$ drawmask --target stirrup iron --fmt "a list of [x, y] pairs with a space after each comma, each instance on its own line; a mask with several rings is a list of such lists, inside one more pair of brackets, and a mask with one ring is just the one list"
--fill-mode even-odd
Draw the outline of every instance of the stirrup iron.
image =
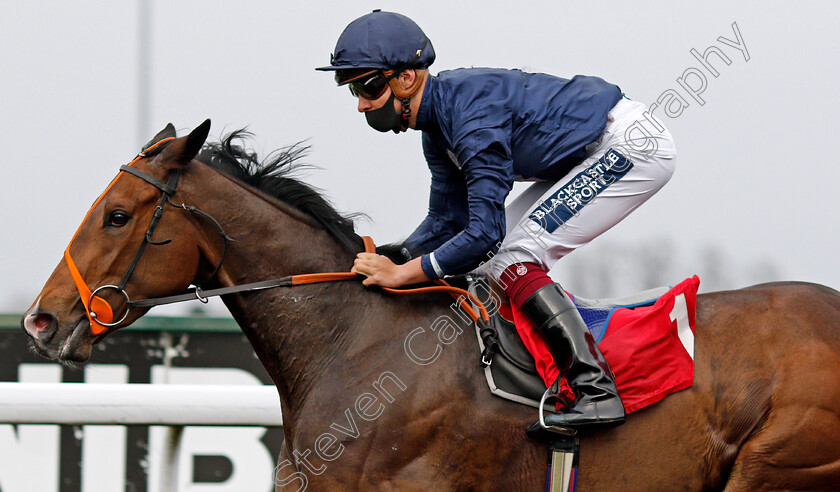
[[553, 392], [551, 388], [548, 388], [541, 398], [539, 406], [539, 424], [542, 429], [549, 432], [566, 436], [573, 436], [577, 435], [577, 430], [571, 427], [567, 427], [554, 425], [550, 425], [546, 424], [544, 416], [544, 410], [545, 402], [550, 400], [559, 399], [560, 395]]

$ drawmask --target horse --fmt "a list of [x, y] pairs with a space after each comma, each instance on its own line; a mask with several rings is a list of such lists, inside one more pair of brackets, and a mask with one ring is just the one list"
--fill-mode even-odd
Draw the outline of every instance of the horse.
[[[277, 387], [281, 403], [284, 439], [274, 478], [275, 490], [532, 491], [545, 488], [547, 444], [525, 437], [524, 428], [536, 418], [535, 409], [491, 396], [478, 364], [479, 348], [470, 331], [452, 328], [451, 299], [444, 295], [394, 296], [356, 281], [339, 281], [227, 293], [221, 297]], [[264, 164], [229, 137], [218, 143], [206, 144], [210, 120], [179, 138], [170, 123], [132, 163], [132, 172], [121, 172], [89, 212], [62, 259], [21, 321], [34, 351], [66, 365], [87, 362], [93, 346], [149, 311], [131, 302], [182, 293], [191, 285], [202, 286], [194, 294], [301, 273], [347, 271], [363, 245], [350, 216], [339, 214], [320, 193], [290, 174], [302, 149], [291, 146]], [[840, 483], [840, 293], [818, 284], [785, 282], [697, 296], [694, 384], [632, 415], [618, 428], [582, 430], [577, 482], [581, 490], [688, 490], [693, 491], [836, 490]], [[398, 258], [400, 244], [379, 250]], [[165, 200], [174, 173], [180, 180]], [[103, 315], [102, 303], [114, 310]]]

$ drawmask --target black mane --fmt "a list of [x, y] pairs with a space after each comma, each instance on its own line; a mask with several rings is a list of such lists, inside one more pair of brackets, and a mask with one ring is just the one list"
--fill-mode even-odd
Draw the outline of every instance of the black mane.
[[[239, 129], [224, 136], [221, 141], [206, 144], [197, 158], [201, 162], [233, 178], [256, 188], [288, 204], [312, 217], [328, 231], [347, 252], [356, 253], [363, 250], [363, 240], [355, 233], [354, 220], [364, 214], [340, 214], [317, 189], [291, 176], [298, 170], [305, 169], [308, 165], [300, 163], [299, 159], [305, 155], [308, 147], [299, 143], [276, 150], [261, 161], [253, 150], [247, 149], [240, 144], [253, 135], [245, 129]], [[391, 245], [379, 248], [381, 254], [385, 254], [396, 261], [401, 257], [400, 252], [402, 245]]]

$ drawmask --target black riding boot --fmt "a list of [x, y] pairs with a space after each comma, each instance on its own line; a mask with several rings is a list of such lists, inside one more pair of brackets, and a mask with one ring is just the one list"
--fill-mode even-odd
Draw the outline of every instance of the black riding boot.
[[[618, 425], [624, 422], [625, 410], [616, 389], [612, 374], [595, 341], [573, 303], [558, 284], [551, 284], [541, 288], [524, 302], [521, 309], [544, 336], [553, 354], [561, 375], [565, 375], [576, 396], [572, 406], [561, 413], [545, 415], [544, 421], [547, 426], [582, 426], [598, 424]], [[552, 387], [556, 393], [560, 377]], [[536, 430], [529, 427], [529, 432]], [[541, 427], [538, 421], [535, 426]]]

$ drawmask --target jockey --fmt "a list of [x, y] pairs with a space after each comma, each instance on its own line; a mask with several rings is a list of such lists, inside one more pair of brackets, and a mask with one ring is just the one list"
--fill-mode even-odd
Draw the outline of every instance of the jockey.
[[[338, 85], [348, 85], [369, 125], [380, 132], [421, 130], [423, 150], [432, 176], [428, 216], [405, 242], [416, 257], [400, 266], [374, 253], [359, 253], [352, 270], [367, 277], [363, 284], [398, 287], [471, 271], [480, 266], [504, 288], [511, 301], [534, 323], [549, 345], [560, 373], [565, 375], [577, 396], [569, 409], [546, 417], [548, 425], [569, 426], [623, 423], [625, 415], [609, 366], [567, 294], [546, 274], [558, 260], [608, 230], [656, 193], [672, 177], [676, 154], [671, 134], [641, 103], [628, 100], [617, 86], [596, 77], [578, 75], [570, 79], [513, 70], [482, 68], [457, 69], [430, 76], [428, 68], [436, 58], [432, 44], [418, 25], [404, 15], [376, 10], [351, 22], [339, 37], [329, 66], [316, 69], [334, 71]], [[505, 200], [516, 180], [536, 181], [505, 208]], [[546, 383], [553, 395], [560, 393], [560, 376]]]

